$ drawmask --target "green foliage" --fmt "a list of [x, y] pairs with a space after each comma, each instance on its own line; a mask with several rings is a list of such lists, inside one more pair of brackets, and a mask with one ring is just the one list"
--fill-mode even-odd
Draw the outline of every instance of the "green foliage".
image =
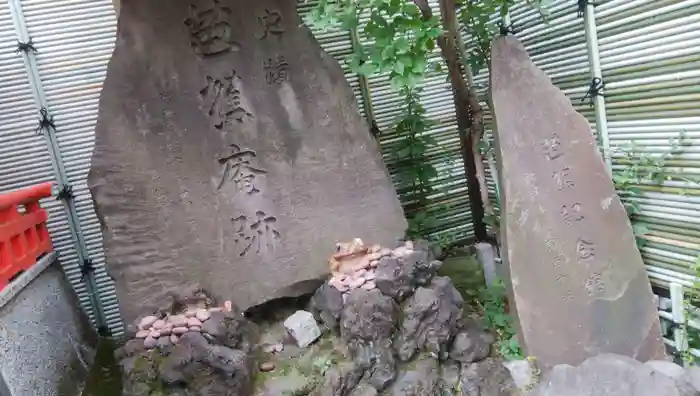
[[502, 280], [498, 279], [489, 287], [482, 289], [480, 301], [482, 307], [485, 325], [497, 335], [497, 340], [496, 345], [500, 354], [504, 359], [511, 360], [516, 360], [524, 358], [522, 349], [517, 339], [512, 317], [509, 315], [506, 294], [506, 287]]
[[696, 260], [693, 268], [694, 282], [690, 288], [684, 288], [684, 299], [683, 303], [684, 313], [684, 322], [681, 326], [688, 345], [688, 347], [681, 351], [681, 358], [685, 365], [698, 365], [698, 358], [690, 352], [688, 348], [700, 349], [700, 331], [689, 324], [692, 321], [696, 322], [700, 321], [700, 313], [697, 308], [700, 304], [700, 255]]
[[[683, 147], [686, 146], [685, 136], [682, 132], [679, 137], [669, 139], [670, 149], [659, 155], [652, 155], [644, 152], [644, 147], [633, 142], [627, 146], [617, 150], [618, 155], [617, 161], [622, 165], [621, 169], [613, 171], [612, 177], [615, 187], [619, 194], [631, 220], [635, 220], [640, 211], [638, 199], [642, 193], [640, 186], [646, 184], [661, 185], [667, 180], [691, 180], [674, 175], [673, 170], [668, 168], [668, 162], [683, 152]], [[648, 228], [643, 224], [633, 224], [633, 228], [639, 247], [643, 246], [644, 240], [640, 238], [649, 232]]]

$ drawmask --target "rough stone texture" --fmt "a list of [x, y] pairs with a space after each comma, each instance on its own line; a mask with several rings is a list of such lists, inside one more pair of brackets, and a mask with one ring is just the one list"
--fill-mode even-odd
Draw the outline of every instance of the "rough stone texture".
[[[89, 320], [85, 317], [71, 286], [65, 278], [55, 256], [44, 256], [51, 259], [45, 263], [43, 270], [34, 273], [30, 270], [19, 277], [16, 282], [26, 281], [27, 285], [7, 301], [2, 297], [3, 303], [0, 308], [0, 377], [4, 378], [10, 396], [37, 395], [53, 396], [78, 394], [81, 386], [88, 374], [81, 362], [83, 359], [88, 365], [92, 362], [96, 345], [96, 338], [90, 325]], [[40, 261], [37, 266], [43, 265]]]
[[536, 379], [534, 375], [534, 368], [528, 360], [515, 360], [502, 363], [507, 370], [508, 370], [517, 388], [523, 391], [525, 391], [532, 386], [536, 384]]
[[284, 325], [287, 331], [295, 340], [299, 348], [305, 348], [318, 339], [321, 335], [321, 331], [313, 316], [310, 312], [301, 310], [296, 312], [291, 316], [285, 320]]
[[412, 358], [417, 351], [424, 350], [433, 354], [436, 358], [441, 357], [446, 350], [451, 339], [457, 332], [462, 314], [462, 308], [463, 300], [460, 294], [454, 287], [449, 278], [445, 277], [436, 277], [428, 287], [419, 287], [411, 297], [406, 302], [403, 307], [402, 319], [396, 339], [395, 346], [400, 360], [406, 361]]
[[481, 360], [488, 356], [492, 345], [495, 340], [494, 336], [489, 333], [482, 330], [476, 326], [470, 326], [457, 334], [452, 341], [452, 345], [449, 352], [449, 357], [462, 363], [470, 363]]
[[403, 372], [396, 381], [389, 389], [388, 394], [394, 396], [413, 396], [438, 395], [440, 384], [440, 373], [438, 363], [434, 358], [427, 356], [419, 356], [414, 363]]
[[327, 270], [328, 246], [358, 236], [387, 246], [406, 230], [402, 210], [373, 138], [356, 108], [355, 99], [336, 60], [323, 52], [301, 22], [293, 0], [218, 0], [174, 0], [164, 6], [161, 0], [125, 0], [121, 1], [118, 38], [101, 97], [95, 149], [89, 181], [103, 229], [108, 267], [115, 279], [123, 317], [130, 323], [142, 310], [153, 310], [169, 291], [207, 288], [218, 300], [232, 299], [242, 310], [274, 298], [311, 292], [316, 283], [306, 281], [321, 277]]
[[[461, 381], [460, 388], [463, 393], [467, 395], [488, 396], [514, 396], [519, 395], [519, 391], [512, 378], [500, 359], [490, 357], [478, 362], [463, 366], [461, 373]], [[564, 393], [557, 396], [572, 396]]]
[[368, 291], [361, 289], [352, 290], [349, 295], [342, 313], [341, 324], [340, 328], [341, 336], [345, 341], [357, 340], [365, 342], [385, 340], [390, 339], [395, 329], [395, 324], [398, 318], [399, 308], [395, 301], [390, 297], [384, 295], [377, 289]]
[[328, 329], [333, 330], [337, 329], [343, 306], [342, 293], [336, 288], [331, 286], [327, 283], [324, 283], [313, 295], [310, 302], [310, 310], [314, 313], [315, 317], [321, 321]]
[[685, 371], [684, 368], [677, 364], [670, 361], [660, 360], [654, 360], [645, 362], [646, 365], [659, 372], [671, 378], [677, 379], [684, 375]]
[[499, 150], [502, 199], [501, 226], [504, 262], [509, 270], [513, 294], [511, 301], [517, 316], [527, 355], [537, 356], [539, 366], [545, 369], [559, 363], [578, 364], [588, 357], [607, 352], [629, 355], [643, 361], [664, 356], [658, 315], [655, 309], [650, 285], [624, 208], [616, 194], [586, 119], [575, 111], [569, 100], [530, 59], [523, 46], [512, 36], [496, 38], [493, 43], [491, 66], [491, 90]]
[[637, 361], [623, 356], [608, 354], [604, 354], [588, 359], [577, 367], [566, 365], [555, 366], [541, 381], [532, 394], [532, 396], [660, 396], [693, 396], [697, 394], [694, 390], [685, 388], [671, 378]]
[[[255, 364], [250, 352], [235, 347], [252, 345], [255, 340], [249, 339], [244, 342], [240, 339], [250, 337], [244, 326], [230, 326], [231, 322], [223, 318], [218, 328], [225, 334], [219, 334], [217, 338], [208, 339], [200, 332], [188, 332], [182, 335], [177, 344], [169, 344], [155, 349], [145, 350], [142, 340], [132, 339], [115, 353], [123, 374], [123, 391], [125, 396], [150, 396], [156, 392], [164, 396], [197, 396], [201, 395], [224, 396], [250, 396]], [[238, 331], [238, 335], [229, 334]]]
[[357, 386], [361, 379], [364, 371], [363, 367], [352, 362], [344, 362], [332, 368], [326, 373], [324, 382], [315, 389], [310, 396], [344, 396], [349, 394]]
[[386, 257], [380, 260], [376, 272], [375, 283], [378, 289], [387, 295], [394, 297], [398, 302], [402, 302], [406, 298], [412, 294], [416, 287], [423, 286], [429, 284], [442, 263], [434, 259], [433, 253], [424, 246], [427, 249], [416, 250], [405, 256], [398, 258]]

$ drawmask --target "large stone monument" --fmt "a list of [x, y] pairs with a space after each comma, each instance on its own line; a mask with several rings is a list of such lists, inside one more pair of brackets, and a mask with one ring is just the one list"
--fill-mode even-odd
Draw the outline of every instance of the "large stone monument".
[[312, 291], [318, 284], [306, 281], [323, 276], [328, 268], [327, 259], [335, 243], [357, 237], [388, 245], [405, 232], [404, 216], [377, 147], [358, 111], [351, 91], [337, 62], [319, 47], [296, 13], [296, 0], [122, 0], [118, 37], [102, 94], [95, 149], [89, 181], [103, 229], [108, 268], [115, 279], [123, 317], [129, 321], [163, 303], [168, 292], [188, 293], [190, 289], [204, 288], [221, 300], [230, 298], [242, 309], [275, 298]]
[[664, 355], [658, 316], [655, 310], [651, 289], [626, 212], [614, 189], [587, 120], [574, 110], [569, 100], [530, 59], [523, 46], [512, 36], [495, 38], [492, 49], [491, 72], [491, 90], [500, 165], [503, 255], [512, 285], [512, 300], [527, 353], [534, 356], [545, 369], [559, 363], [578, 364], [588, 357], [605, 352], [622, 354], [643, 360], [658, 358]]

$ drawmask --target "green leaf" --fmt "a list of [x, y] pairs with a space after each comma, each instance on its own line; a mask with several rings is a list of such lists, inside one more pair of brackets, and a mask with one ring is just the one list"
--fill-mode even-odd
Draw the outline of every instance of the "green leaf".
[[397, 60], [394, 65], [394, 70], [397, 74], [402, 75], [404, 72], [404, 64], [401, 60]]
[[369, 76], [376, 72], [377, 68], [373, 63], [369, 62], [365, 62], [357, 70], [358, 74], [363, 74], [361, 75]]
[[407, 53], [410, 49], [410, 45], [408, 39], [404, 37], [399, 37], [394, 43], [395, 52], [398, 54], [403, 54]]

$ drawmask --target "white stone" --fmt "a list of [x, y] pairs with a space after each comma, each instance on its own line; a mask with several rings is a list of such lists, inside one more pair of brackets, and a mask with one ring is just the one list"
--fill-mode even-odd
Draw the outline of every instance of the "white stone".
[[534, 371], [529, 361], [525, 360], [515, 360], [502, 363], [507, 370], [508, 370], [517, 388], [523, 391], [527, 391], [535, 384], [536, 380], [534, 377]]
[[284, 327], [295, 340], [299, 348], [305, 348], [318, 339], [321, 335], [321, 331], [313, 316], [310, 312], [299, 310], [284, 321]]

